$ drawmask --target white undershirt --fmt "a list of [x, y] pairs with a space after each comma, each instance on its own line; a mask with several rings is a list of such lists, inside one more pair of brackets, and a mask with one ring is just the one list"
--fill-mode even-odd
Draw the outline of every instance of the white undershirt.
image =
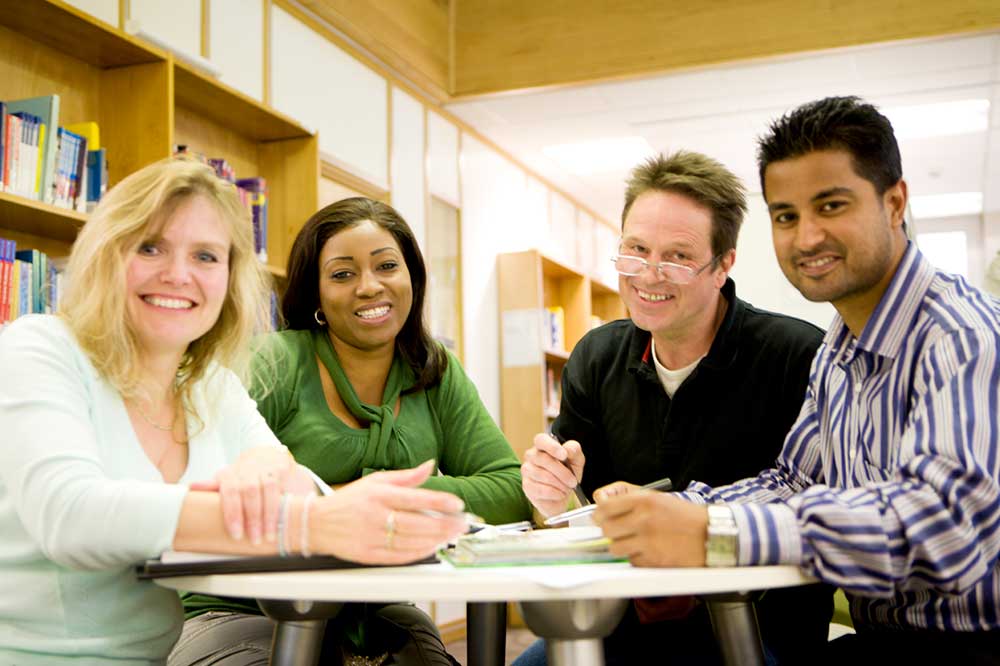
[[660, 363], [657, 357], [655, 349], [655, 341], [651, 340], [651, 351], [657, 375], [662, 385], [668, 396], [672, 398], [674, 394], [679, 387], [694, 370], [704, 357], [703, 355], [686, 367], [675, 370], [669, 369]]

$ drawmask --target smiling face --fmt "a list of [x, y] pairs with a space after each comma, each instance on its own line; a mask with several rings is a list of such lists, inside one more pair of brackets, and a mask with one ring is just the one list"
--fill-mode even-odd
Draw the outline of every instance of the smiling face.
[[[628, 212], [623, 227], [620, 253], [641, 257], [650, 263], [671, 262], [698, 270], [713, 258], [711, 242], [712, 217], [709, 209], [686, 196], [673, 192], [650, 190], [637, 197]], [[716, 265], [709, 265], [688, 284], [681, 285], [670, 283], [651, 267], [634, 276], [619, 276], [619, 290], [633, 321], [639, 328], [650, 331], [659, 340], [681, 339], [691, 331], [704, 330], [703, 324], [716, 316], [720, 291], [735, 254], [729, 251]]]
[[413, 298], [411, 279], [399, 244], [390, 232], [370, 220], [365, 220], [334, 235], [326, 241], [319, 256], [319, 286], [320, 304], [334, 340], [358, 350], [371, 351], [393, 345], [411, 310]]
[[163, 225], [160, 235], [143, 240], [127, 263], [127, 313], [144, 355], [183, 355], [189, 344], [208, 332], [216, 323], [227, 294], [229, 271], [230, 236], [217, 208], [205, 197], [194, 195], [180, 202]]
[[843, 150], [822, 150], [769, 164], [765, 173], [765, 186], [776, 255], [786, 277], [809, 301], [831, 301], [852, 328], [851, 320], [865, 322], [882, 296], [905, 249], [906, 240], [902, 228], [906, 199], [906, 186], [902, 180], [879, 196], [873, 184], [856, 173], [849, 153]]

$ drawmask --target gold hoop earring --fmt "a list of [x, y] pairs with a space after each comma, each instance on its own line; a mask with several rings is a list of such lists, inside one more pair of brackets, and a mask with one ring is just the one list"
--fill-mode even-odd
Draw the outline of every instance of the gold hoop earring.
[[325, 320], [325, 316], [321, 319], [322, 309], [318, 307], [314, 313], [314, 318], [318, 325], [323, 326], [327, 325], [327, 321]]

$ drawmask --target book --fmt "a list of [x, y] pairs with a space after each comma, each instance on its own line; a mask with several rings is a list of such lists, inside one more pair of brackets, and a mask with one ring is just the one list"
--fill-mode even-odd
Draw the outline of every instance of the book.
[[42, 96], [7, 102], [7, 113], [22, 112], [28, 113], [39, 118], [39, 122], [47, 128], [45, 141], [39, 148], [40, 161], [39, 199], [47, 203], [53, 203], [52, 190], [54, 180], [56, 155], [55, 135], [59, 120], [60, 98], [57, 94]]
[[6, 191], [6, 183], [4, 175], [4, 169], [6, 161], [7, 137], [7, 107], [6, 102], [0, 101], [0, 192]]
[[268, 190], [265, 178], [256, 177], [235, 180], [237, 187], [247, 192], [252, 219], [254, 235], [255, 251], [259, 260], [263, 262], [267, 262], [267, 212]]
[[108, 166], [105, 148], [87, 150], [87, 190], [86, 199], [87, 207], [86, 212], [91, 212], [96, 205], [107, 192], [108, 176]]
[[11, 311], [12, 294], [14, 290], [14, 264], [15, 242], [0, 237], [0, 325], [13, 319]]
[[622, 561], [628, 558], [614, 556], [609, 551], [610, 540], [605, 537], [598, 526], [586, 526], [536, 530], [525, 532], [488, 532], [465, 535], [458, 538], [454, 546], [439, 551], [439, 557], [458, 567], [538, 565]]
[[[184, 576], [319, 570], [367, 568], [383, 566], [359, 563], [331, 556], [315, 556], [307, 558], [299, 556], [280, 557], [276, 555], [270, 556], [244, 556], [238, 555], [172, 551], [166, 551], [159, 558], [148, 560], [136, 566], [137, 578], [144, 579]], [[414, 564], [434, 563], [435, 559], [433, 557], [409, 563]]]

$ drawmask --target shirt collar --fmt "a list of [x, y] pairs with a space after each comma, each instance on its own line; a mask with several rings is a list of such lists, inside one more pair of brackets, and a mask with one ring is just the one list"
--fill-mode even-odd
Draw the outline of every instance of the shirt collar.
[[824, 339], [826, 346], [843, 362], [850, 362], [854, 349], [860, 349], [893, 359], [897, 355], [905, 336], [913, 327], [922, 301], [935, 276], [935, 269], [917, 248], [914, 243], [910, 241], [890, 283], [866, 324], [860, 336], [855, 339], [839, 314], [836, 315]]

